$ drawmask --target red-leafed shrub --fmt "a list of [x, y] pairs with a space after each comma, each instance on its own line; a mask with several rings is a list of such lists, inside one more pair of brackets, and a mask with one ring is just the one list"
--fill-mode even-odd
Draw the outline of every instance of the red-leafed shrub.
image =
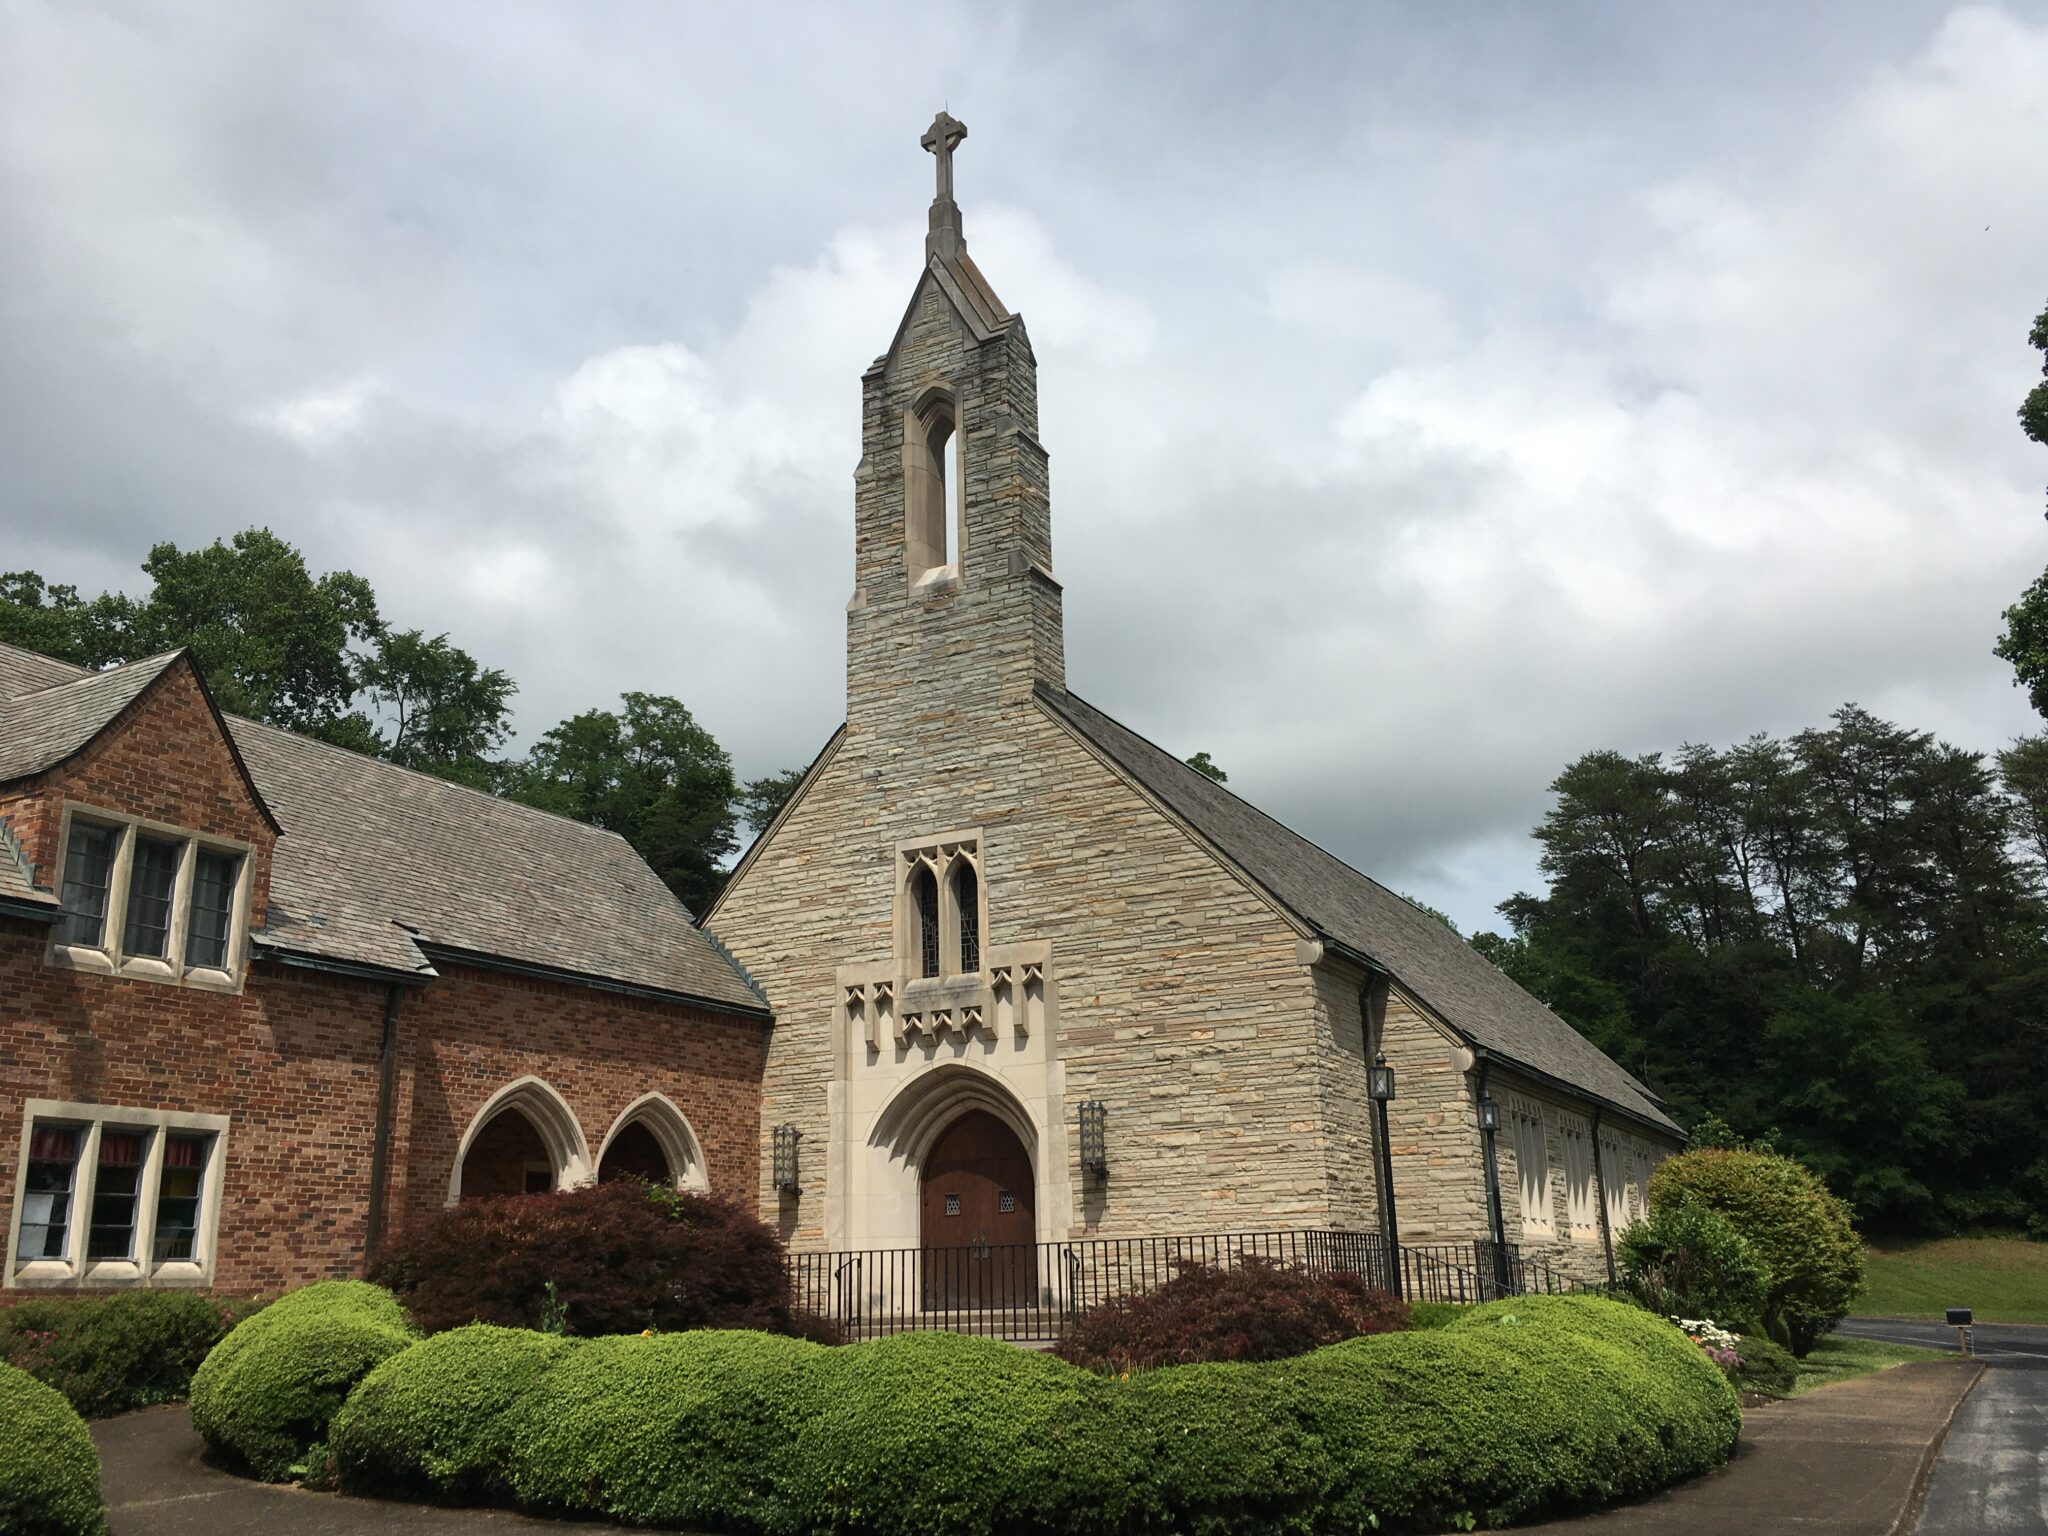
[[1410, 1325], [1406, 1304], [1388, 1293], [1370, 1288], [1359, 1274], [1344, 1271], [1316, 1273], [1246, 1256], [1229, 1268], [1188, 1260], [1177, 1262], [1175, 1277], [1154, 1291], [1088, 1311], [1054, 1349], [1056, 1354], [1073, 1364], [1116, 1373], [1208, 1361], [1268, 1361], [1292, 1357], [1354, 1336], [1403, 1330]]
[[830, 1340], [828, 1326], [793, 1313], [782, 1244], [774, 1231], [738, 1203], [626, 1179], [566, 1192], [480, 1199], [455, 1206], [412, 1232], [380, 1258], [371, 1275], [396, 1293], [423, 1332], [437, 1332], [477, 1322], [582, 1336], [712, 1328], [750, 1329]]

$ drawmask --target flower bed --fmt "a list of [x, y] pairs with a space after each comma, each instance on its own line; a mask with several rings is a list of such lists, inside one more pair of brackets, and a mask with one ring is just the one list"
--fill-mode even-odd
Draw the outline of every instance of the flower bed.
[[1359, 1337], [1285, 1361], [1175, 1366], [1116, 1380], [995, 1341], [920, 1333], [840, 1349], [756, 1333], [717, 1331], [576, 1340], [481, 1326], [455, 1330], [394, 1353], [366, 1375], [333, 1422], [330, 1442], [341, 1483], [350, 1491], [511, 1503], [539, 1511], [776, 1536], [814, 1530], [937, 1533], [1432, 1529], [1474, 1521], [1496, 1525], [1638, 1497], [1716, 1465], [1731, 1452], [1741, 1417], [1732, 1387], [1682, 1332], [1640, 1310], [1589, 1297], [1527, 1298], [1472, 1308], [1437, 1329]]

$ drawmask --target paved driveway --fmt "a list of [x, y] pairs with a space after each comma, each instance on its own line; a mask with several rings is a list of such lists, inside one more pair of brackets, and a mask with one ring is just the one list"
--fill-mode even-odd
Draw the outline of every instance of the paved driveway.
[[[1915, 1536], [2037, 1536], [2048, 1531], [2048, 1327], [1985, 1325], [1974, 1329], [1973, 1348], [1989, 1369], [1958, 1412], [1934, 1469]], [[1955, 1350], [1956, 1332], [1939, 1324], [1851, 1318], [1837, 1330], [1855, 1336]]]

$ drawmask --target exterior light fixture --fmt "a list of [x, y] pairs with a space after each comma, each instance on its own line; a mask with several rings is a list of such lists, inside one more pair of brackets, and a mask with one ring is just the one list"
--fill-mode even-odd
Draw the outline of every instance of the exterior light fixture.
[[1480, 1098], [1478, 1105], [1478, 1126], [1481, 1131], [1490, 1134], [1498, 1131], [1500, 1124], [1499, 1105], [1489, 1094]]
[[1387, 1065], [1385, 1056], [1382, 1052], [1377, 1054], [1370, 1072], [1370, 1095], [1373, 1100], [1384, 1105], [1396, 1097], [1394, 1070]]
[[1398, 1298], [1403, 1295], [1403, 1277], [1391, 1153], [1389, 1104], [1396, 1096], [1394, 1070], [1387, 1064], [1384, 1052], [1378, 1052], [1369, 1071], [1369, 1096], [1377, 1105], [1378, 1176], [1383, 1240], [1387, 1251], [1387, 1269], [1393, 1294]]
[[802, 1133], [794, 1124], [785, 1123], [776, 1127], [773, 1132], [772, 1172], [774, 1185], [780, 1192], [795, 1193], [799, 1188], [798, 1159], [797, 1152]]
[[1108, 1161], [1106, 1147], [1106, 1106], [1101, 1100], [1085, 1100], [1078, 1105], [1080, 1161], [1083, 1170], [1100, 1176], [1108, 1174]]

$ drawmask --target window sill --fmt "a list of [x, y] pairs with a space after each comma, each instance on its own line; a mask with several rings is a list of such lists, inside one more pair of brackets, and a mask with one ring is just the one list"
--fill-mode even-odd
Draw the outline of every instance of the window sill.
[[54, 968], [124, 980], [134, 980], [233, 995], [243, 990], [244, 972], [210, 967], [190, 967], [182, 971], [167, 961], [153, 957], [137, 956], [118, 958], [104, 948], [83, 945], [52, 943], [46, 953], [46, 962]]

